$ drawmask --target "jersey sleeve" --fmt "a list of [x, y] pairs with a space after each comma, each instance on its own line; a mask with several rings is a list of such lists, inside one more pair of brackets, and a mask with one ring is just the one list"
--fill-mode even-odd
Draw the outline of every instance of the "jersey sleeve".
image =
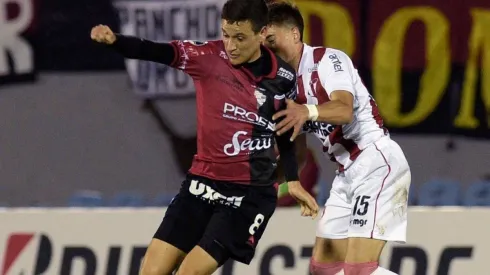
[[287, 99], [296, 100], [298, 94], [297, 87], [296, 78], [293, 82], [292, 80], [292, 84], [288, 90], [285, 95]]
[[[280, 160], [284, 167], [284, 174], [287, 181], [299, 181], [298, 170], [298, 164], [296, 159], [296, 155], [295, 144], [290, 139], [292, 135], [294, 129], [290, 129], [289, 131], [279, 136], [276, 135], [276, 139], [279, 151], [280, 156]], [[276, 110], [284, 109], [287, 107], [286, 100], [287, 99], [295, 100], [297, 95], [296, 75], [293, 71], [285, 77], [286, 79], [284, 87], [284, 93], [280, 97], [282, 99], [276, 108]], [[280, 118], [275, 122], [279, 123], [284, 118]]]
[[282, 89], [283, 93], [274, 96], [274, 103], [275, 111], [284, 110], [287, 106], [286, 99], [296, 100], [297, 94], [297, 90], [296, 81], [294, 80], [290, 82], [290, 84], [283, 86]]
[[323, 87], [329, 96], [330, 96], [333, 91], [342, 90], [350, 92], [354, 95], [354, 83], [353, 79], [354, 71], [355, 70], [351, 60], [346, 54], [341, 51], [337, 50], [327, 50], [325, 54], [320, 62], [318, 69], [319, 78]]
[[187, 40], [176, 40], [169, 43], [174, 47], [175, 53], [174, 59], [170, 66], [183, 71], [193, 77], [200, 77], [204, 75], [207, 70], [207, 66], [205, 66], [205, 56], [213, 55], [214, 53], [213, 47], [208, 42], [204, 42]]

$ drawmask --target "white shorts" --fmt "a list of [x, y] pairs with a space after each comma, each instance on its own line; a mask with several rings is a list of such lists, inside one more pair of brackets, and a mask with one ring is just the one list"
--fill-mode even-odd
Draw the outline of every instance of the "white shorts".
[[408, 195], [411, 179], [410, 169], [402, 150], [399, 145], [388, 137], [383, 138], [365, 148], [355, 161], [343, 172], [338, 172], [333, 182], [329, 198], [326, 203], [324, 212], [319, 222], [316, 235], [321, 238], [334, 239], [342, 239], [352, 237], [370, 238], [404, 243], [406, 239]]

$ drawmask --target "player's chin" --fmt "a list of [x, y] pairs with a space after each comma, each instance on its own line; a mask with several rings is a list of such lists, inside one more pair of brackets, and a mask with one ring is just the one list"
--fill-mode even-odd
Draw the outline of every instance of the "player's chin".
[[239, 65], [245, 62], [244, 61], [242, 58], [238, 57], [235, 58], [231, 57], [229, 59], [231, 64], [234, 65]]

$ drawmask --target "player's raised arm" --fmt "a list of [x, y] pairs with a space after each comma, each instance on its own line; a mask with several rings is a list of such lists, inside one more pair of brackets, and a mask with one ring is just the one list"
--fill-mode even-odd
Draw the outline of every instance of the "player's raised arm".
[[170, 65], [175, 61], [176, 51], [175, 47], [169, 43], [159, 43], [135, 37], [118, 34], [114, 33], [108, 26], [102, 25], [98, 25], [91, 29], [91, 39], [99, 43], [105, 44], [116, 50], [125, 57], [131, 59], [135, 59], [151, 61], [160, 63]]

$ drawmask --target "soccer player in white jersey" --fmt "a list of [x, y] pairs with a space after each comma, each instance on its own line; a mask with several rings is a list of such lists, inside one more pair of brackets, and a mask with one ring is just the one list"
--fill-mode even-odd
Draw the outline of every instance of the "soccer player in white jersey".
[[[408, 192], [411, 180], [411, 175], [408, 163], [399, 145], [391, 139], [386, 129], [375, 102], [362, 82], [350, 58], [342, 51], [330, 48], [312, 47], [302, 42], [304, 25], [302, 16], [296, 7], [283, 3], [270, 5], [270, 22], [265, 43], [297, 70], [298, 80], [298, 94], [296, 102], [288, 101], [288, 108], [275, 114], [274, 119], [285, 117], [275, 128], [279, 135], [294, 127], [295, 133], [292, 138], [303, 132], [312, 133], [321, 140], [324, 145], [325, 156], [338, 163], [338, 168], [323, 215], [318, 225], [314, 250], [310, 265], [310, 272], [315, 275], [333, 275], [337, 274], [356, 275], [385, 275], [395, 273], [378, 266], [380, 254], [387, 241], [405, 242], [406, 237]], [[305, 143], [301, 135], [295, 142]]]

